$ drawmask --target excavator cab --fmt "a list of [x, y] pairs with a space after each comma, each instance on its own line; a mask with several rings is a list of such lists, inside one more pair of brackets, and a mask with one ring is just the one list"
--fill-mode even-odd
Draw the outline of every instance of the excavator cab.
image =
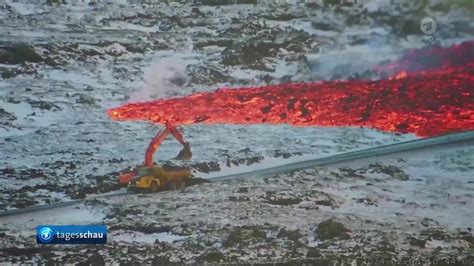
[[122, 174], [119, 178], [119, 183], [126, 185], [129, 190], [142, 190], [154, 192], [165, 190], [173, 190], [185, 188], [187, 179], [191, 178], [191, 172], [187, 167], [167, 166], [154, 166], [150, 167], [144, 166], [138, 166], [130, 172]]

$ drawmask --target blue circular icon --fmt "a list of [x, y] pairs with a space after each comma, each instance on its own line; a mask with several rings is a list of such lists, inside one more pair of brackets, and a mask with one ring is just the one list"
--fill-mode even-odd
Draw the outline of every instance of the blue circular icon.
[[47, 227], [44, 227], [39, 230], [38, 235], [39, 240], [44, 243], [48, 243], [52, 241], [53, 237], [53, 231], [51, 228]]

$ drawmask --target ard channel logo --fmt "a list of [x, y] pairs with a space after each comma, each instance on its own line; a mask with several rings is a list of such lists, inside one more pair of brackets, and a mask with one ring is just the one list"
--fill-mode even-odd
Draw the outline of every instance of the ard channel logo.
[[105, 225], [41, 225], [37, 227], [36, 234], [36, 239], [38, 244], [107, 244], [107, 229]]

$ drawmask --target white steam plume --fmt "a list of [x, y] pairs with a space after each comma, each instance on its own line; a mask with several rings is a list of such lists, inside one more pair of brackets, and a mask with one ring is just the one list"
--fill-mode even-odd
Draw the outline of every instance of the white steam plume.
[[180, 57], [176, 55], [157, 58], [153, 60], [149, 67], [144, 70], [144, 79], [145, 85], [142, 90], [139, 91], [132, 94], [130, 98], [131, 101], [145, 101], [154, 98], [162, 97], [166, 96], [169, 92], [178, 90], [187, 83], [188, 78], [186, 72], [186, 62]]

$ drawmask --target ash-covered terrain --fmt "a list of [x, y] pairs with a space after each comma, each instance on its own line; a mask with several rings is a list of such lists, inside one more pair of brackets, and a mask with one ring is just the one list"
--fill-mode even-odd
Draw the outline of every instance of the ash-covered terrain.
[[[396, 58], [404, 49], [424, 46], [428, 42], [418, 26], [424, 16], [435, 17], [439, 27], [429, 41], [446, 46], [473, 38], [472, 7], [469, 2], [421, 1], [364, 1], [358, 5], [327, 1], [285, 3], [281, 1], [201, 1], [194, 3], [183, 1], [10, 1], [0, 3], [0, 211], [65, 201], [118, 190], [117, 175], [124, 169], [142, 163], [146, 146], [160, 127], [144, 123], [122, 123], [110, 121], [104, 110], [128, 101], [177, 96], [218, 88], [288, 82], [362, 78], [379, 78], [370, 66]], [[284, 174], [264, 179], [203, 184], [178, 191], [88, 201], [76, 208], [46, 214], [0, 218], [0, 262], [113, 263], [168, 263], [279, 262], [298, 263], [308, 261], [328, 262], [334, 259], [376, 258], [449, 258], [472, 263], [473, 249], [472, 222], [473, 144], [466, 147], [454, 147], [419, 157], [408, 154], [398, 157]], [[235, 126], [219, 125], [197, 125], [183, 128], [185, 137], [191, 144], [194, 157], [190, 162], [174, 161], [181, 145], [173, 140], [166, 141], [155, 156], [155, 161], [190, 165], [196, 177], [206, 178], [259, 166], [317, 157], [413, 139], [413, 135], [396, 135], [363, 128], [301, 128], [282, 125]], [[39, 246], [34, 243], [33, 229], [43, 220], [53, 223], [105, 223], [110, 231], [109, 245], [101, 246]]]

